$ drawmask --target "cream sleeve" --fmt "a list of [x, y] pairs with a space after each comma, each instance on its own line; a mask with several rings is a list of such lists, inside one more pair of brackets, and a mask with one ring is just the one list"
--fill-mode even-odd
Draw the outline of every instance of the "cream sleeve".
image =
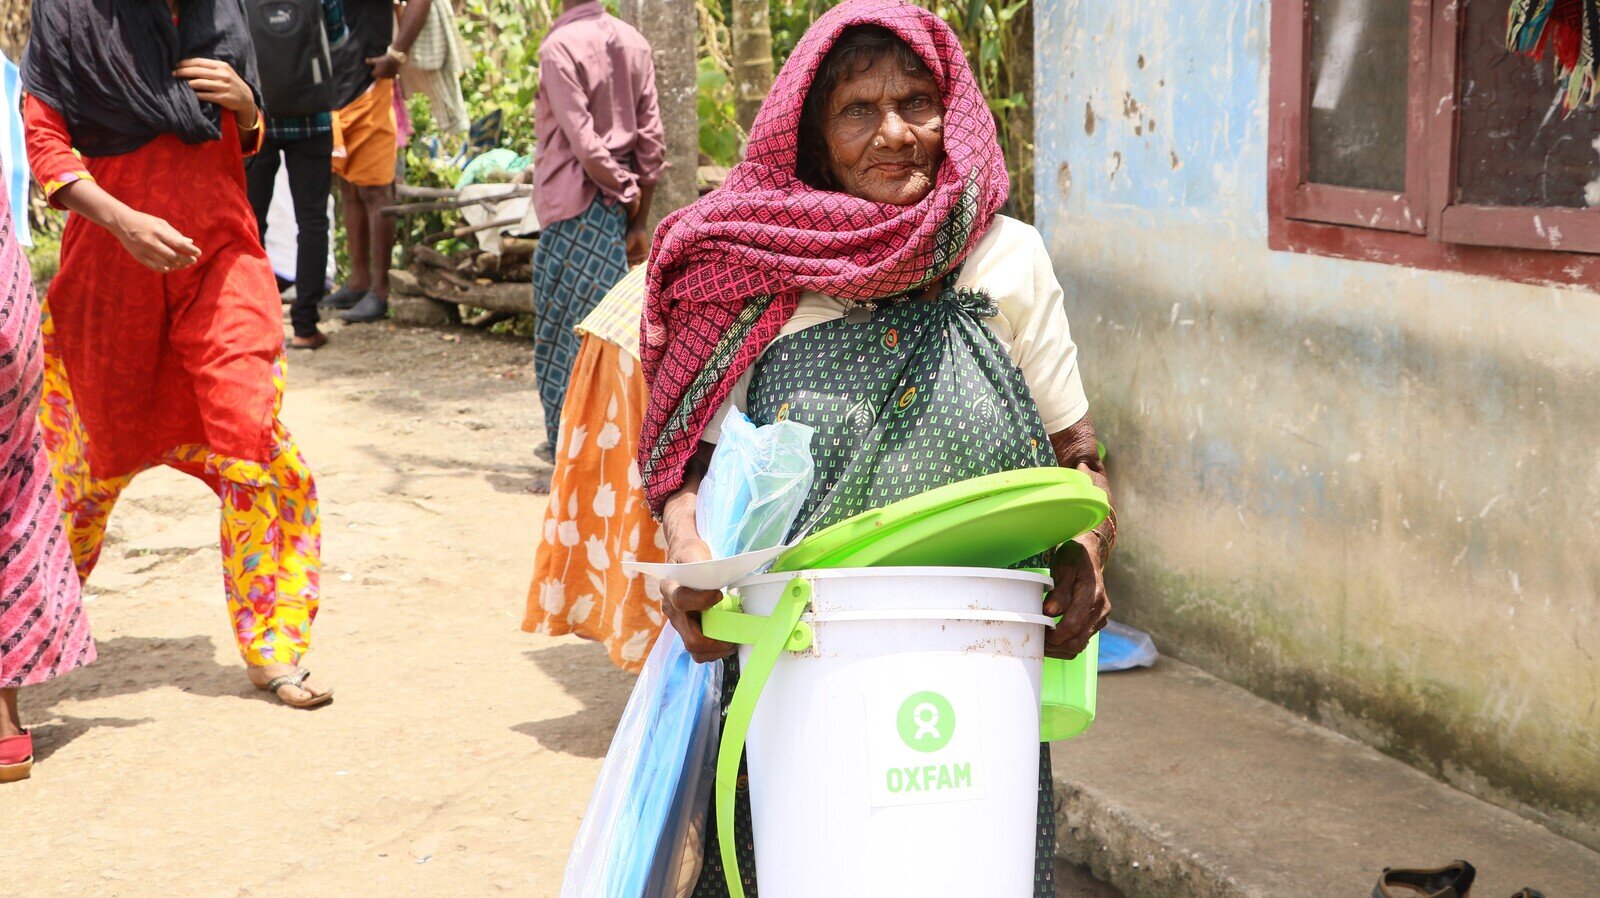
[[1017, 237], [1016, 272], [1029, 271], [1032, 278], [1022, 279], [999, 300], [1001, 315], [1009, 326], [1011, 356], [1021, 370], [1037, 404], [1047, 432], [1054, 435], [1083, 419], [1090, 409], [1079, 373], [1077, 348], [1071, 336], [1064, 293], [1041, 235], [1033, 227], [1008, 221], [1004, 224], [1025, 233]]

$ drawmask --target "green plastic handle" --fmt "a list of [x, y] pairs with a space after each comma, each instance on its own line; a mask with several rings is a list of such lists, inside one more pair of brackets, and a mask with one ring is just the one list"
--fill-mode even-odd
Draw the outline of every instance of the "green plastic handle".
[[[715, 809], [719, 846], [730, 898], [745, 898], [736, 850], [734, 817], [738, 770], [756, 704], [779, 657], [796, 634], [800, 618], [811, 600], [812, 588], [808, 580], [796, 576], [785, 588], [771, 616], [765, 619], [730, 611], [704, 612], [703, 624], [708, 616], [736, 615], [730, 626], [747, 627], [752, 625], [736, 618], [747, 618], [764, 622], [747, 659], [741, 667], [739, 680], [724, 720], [715, 778], [716, 792]], [[708, 624], [707, 635], [712, 635]]]
[[[760, 639], [770, 619], [765, 617], [743, 613], [737, 600], [730, 596], [718, 605], [702, 613], [702, 629], [706, 636], [722, 641], [743, 645], [754, 645]], [[797, 622], [783, 647], [790, 652], [803, 652], [810, 648], [814, 640], [814, 631], [809, 623]]]

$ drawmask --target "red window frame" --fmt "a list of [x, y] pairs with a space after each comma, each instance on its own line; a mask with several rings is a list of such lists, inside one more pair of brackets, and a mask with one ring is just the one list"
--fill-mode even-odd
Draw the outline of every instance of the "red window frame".
[[1406, 184], [1402, 194], [1309, 183], [1308, 149], [1311, 0], [1272, 0], [1269, 99], [1269, 245], [1274, 249], [1477, 274], [1530, 283], [1553, 283], [1600, 289], [1600, 210], [1547, 207], [1490, 207], [1455, 203], [1458, 109], [1462, 38], [1457, 0], [1410, 0], [1410, 73], [1408, 94]]

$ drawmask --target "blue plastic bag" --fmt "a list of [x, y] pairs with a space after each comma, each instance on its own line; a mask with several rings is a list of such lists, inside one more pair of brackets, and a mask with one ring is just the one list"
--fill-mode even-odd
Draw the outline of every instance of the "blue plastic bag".
[[494, 148], [475, 156], [465, 166], [455, 185], [457, 189], [507, 175], [515, 175], [533, 163], [532, 156], [521, 156], [513, 151], [503, 148]]
[[1129, 626], [1110, 621], [1100, 632], [1098, 672], [1111, 672], [1152, 666], [1159, 656], [1151, 638], [1144, 632]]
[[815, 471], [810, 449], [814, 429], [798, 422], [784, 421], [758, 427], [736, 409], [730, 412], [697, 497], [697, 528], [716, 558], [727, 558], [747, 552], [777, 547], [784, 542], [810, 491]]
[[720, 727], [721, 663], [697, 664], [669, 624], [650, 653], [616, 730], [565, 869], [561, 898], [642, 898], [661, 894], [651, 883], [669, 883], [683, 878], [682, 864], [696, 860], [693, 853], [681, 850], [686, 833], [695, 832], [708, 804], [709, 777], [703, 773], [713, 763]]

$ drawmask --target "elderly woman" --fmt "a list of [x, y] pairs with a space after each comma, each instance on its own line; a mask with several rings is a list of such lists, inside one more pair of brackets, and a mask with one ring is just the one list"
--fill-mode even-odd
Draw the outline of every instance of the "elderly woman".
[[[818, 20], [785, 66], [753, 127], [747, 159], [732, 173], [725, 188], [663, 222], [651, 264], [643, 359], [652, 392], [639, 450], [649, 499], [662, 514], [671, 562], [689, 562], [710, 557], [693, 520], [697, 490], [725, 414], [737, 407], [759, 425], [786, 418], [813, 426], [817, 477], [800, 525], [817, 527], [939, 486], [1004, 470], [1050, 465], [1075, 466], [1106, 487], [1058, 282], [1040, 235], [1029, 225], [996, 215], [1010, 188], [992, 120], [952, 31], [934, 15], [897, 0], [849, 0]], [[1051, 654], [1075, 656], [1109, 612], [1101, 572], [1115, 529], [1109, 522], [1054, 554], [1055, 588], [1045, 601], [1046, 613], [1066, 616], [1046, 640]], [[733, 648], [704, 636], [697, 617], [720, 596], [665, 583], [665, 612], [698, 660], [726, 658]], [[1053, 823], [1048, 754], [1041, 750], [1037, 894], [1052, 895]], [[712, 832], [697, 896], [723, 894], [716, 833]], [[745, 880], [754, 875], [748, 811], [741, 808], [735, 837]]]

